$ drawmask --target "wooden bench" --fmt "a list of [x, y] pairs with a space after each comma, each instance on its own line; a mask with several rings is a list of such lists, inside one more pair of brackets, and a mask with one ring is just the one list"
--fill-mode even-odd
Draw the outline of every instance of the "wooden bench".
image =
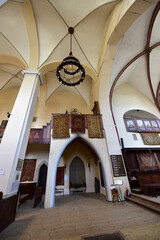
[[143, 185], [149, 189], [147, 190], [149, 194], [150, 195], [156, 197], [158, 197], [156, 196], [160, 194], [160, 183], [152, 183], [148, 184], [145, 184]]
[[20, 182], [19, 189], [19, 206], [23, 204], [23, 203], [29, 199], [32, 199], [35, 194], [36, 186], [36, 182]]
[[154, 196], [156, 196], [160, 194], [160, 172], [144, 172], [140, 173], [138, 177], [140, 186], [141, 189], [143, 194]]
[[43, 192], [43, 188], [44, 187], [40, 186], [36, 188], [35, 197], [34, 201], [34, 205], [33, 208], [37, 208], [36, 207], [42, 200]]
[[21, 205], [29, 199], [29, 194], [24, 194], [20, 195], [19, 193], [19, 199], [18, 206], [20, 206]]
[[0, 232], [1, 232], [10, 224], [15, 220], [17, 206], [17, 202], [18, 196], [17, 194], [15, 195], [1, 199], [0, 202]]

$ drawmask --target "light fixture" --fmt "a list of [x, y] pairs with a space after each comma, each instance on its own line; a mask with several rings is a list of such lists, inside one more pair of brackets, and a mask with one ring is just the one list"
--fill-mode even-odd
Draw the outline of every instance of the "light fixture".
[[59, 81], [63, 83], [62, 84], [69, 86], [75, 86], [80, 84], [84, 80], [85, 76], [85, 70], [82, 65], [81, 65], [79, 60], [72, 55], [72, 34], [74, 33], [74, 29], [71, 27], [69, 27], [68, 32], [70, 35], [70, 52], [68, 57], [64, 58], [62, 62], [57, 68], [56, 74]]

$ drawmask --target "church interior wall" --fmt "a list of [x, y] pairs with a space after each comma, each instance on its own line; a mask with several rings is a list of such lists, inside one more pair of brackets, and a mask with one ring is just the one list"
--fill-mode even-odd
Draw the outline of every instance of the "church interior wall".
[[109, 155], [116, 154], [121, 154], [121, 147], [118, 140], [115, 129], [111, 112], [110, 108], [109, 99], [109, 91], [110, 87], [109, 82], [109, 75], [105, 73], [107, 72], [108, 74], [110, 70], [111, 72], [111, 67], [113, 59], [114, 51], [116, 50], [116, 46], [114, 47], [111, 46], [108, 50], [107, 54], [108, 56], [108, 60], [105, 62], [104, 63], [101, 70], [100, 79], [101, 77], [100, 86], [100, 92], [99, 99], [101, 110], [103, 122], [104, 130], [105, 131], [106, 143], [108, 147], [108, 149]]
[[[115, 41], [114, 37], [111, 37], [110, 42], [107, 46], [103, 64], [101, 69], [99, 78], [101, 79], [100, 84], [100, 100], [101, 111], [103, 115], [103, 122], [106, 135], [106, 139], [108, 146], [108, 150], [110, 154], [115, 154], [121, 153], [121, 149], [120, 142], [118, 142], [118, 137], [115, 131], [116, 127], [121, 138], [125, 134], [126, 142], [126, 146], [142, 146], [143, 144], [139, 135], [138, 137], [138, 141], [133, 141], [132, 133], [127, 133], [123, 121], [123, 115], [127, 109], [123, 111], [123, 107], [127, 104], [129, 109], [134, 105], [134, 109], [142, 109], [153, 112], [153, 114], [159, 117], [158, 111], [154, 105], [149, 86], [147, 81], [146, 56], [140, 58], [141, 61], [135, 62], [135, 68], [131, 67], [130, 68], [126, 75], [124, 73], [117, 85], [127, 81], [134, 86], [139, 87], [139, 91], [135, 90], [134, 95], [135, 93], [134, 100], [130, 100], [130, 94], [128, 94], [128, 89], [124, 88], [123, 93], [118, 95], [118, 98], [114, 99], [116, 90], [114, 88], [114, 94], [113, 99], [109, 99], [109, 94], [110, 88], [113, 82], [117, 75], [129, 60], [136, 56], [139, 52], [143, 51], [146, 45], [146, 41], [147, 33], [150, 21], [155, 5], [153, 5], [133, 23], [131, 27], [124, 33], [121, 37], [117, 27], [117, 38], [120, 41]], [[113, 118], [110, 110], [111, 106], [108, 100], [110, 100], [113, 104], [113, 110], [116, 117], [116, 126], [114, 126]], [[146, 97], [141, 93], [140, 95], [140, 89], [145, 93]], [[116, 104], [119, 104], [119, 110], [116, 109]], [[117, 10], [120, 6], [120, 3], [117, 7]], [[136, 80], [135, 78], [131, 76], [136, 76]], [[146, 83], [144, 88], [144, 82]], [[122, 89], [124, 86], [122, 84]], [[143, 68], [141, 67], [143, 64]]]
[[26, 151], [25, 159], [36, 159], [36, 164], [34, 177], [34, 181], [36, 181], [37, 183], [38, 179], [39, 171], [40, 167], [43, 163], [47, 165], [45, 166], [48, 166], [49, 152], [49, 147], [51, 147], [47, 144], [29, 144]]
[[[85, 168], [86, 186], [86, 192], [95, 192], [95, 177], [99, 179], [98, 167], [91, 153], [87, 147], [80, 143], [76, 142], [75, 143], [71, 143], [65, 150], [62, 155], [63, 161], [65, 162], [66, 166], [65, 175], [64, 179], [65, 179], [64, 185], [65, 193], [69, 193], [69, 179], [70, 169], [70, 165], [73, 159], [77, 156], [83, 161]], [[90, 164], [90, 167], [88, 167], [88, 164]], [[59, 164], [58, 166], [60, 166], [60, 161]]]
[[[110, 78], [111, 78], [111, 83], [113, 82], [117, 75], [124, 66], [134, 57], [139, 53], [144, 50], [146, 44], [148, 27], [149, 27], [151, 17], [153, 13], [153, 9], [155, 8], [155, 4], [151, 7], [135, 21], [125, 34], [122, 37], [118, 43], [112, 67], [112, 70]], [[143, 71], [143, 69], [140, 70]]]
[[[40, 88], [40, 92], [39, 96], [37, 100], [36, 107], [34, 112], [34, 116], [38, 118], [36, 122], [32, 122], [32, 128], [42, 128], [47, 123], [51, 121], [51, 114], [54, 113], [65, 113], [66, 111], [71, 112], [71, 109], [76, 109], [83, 114], [92, 114], [91, 110], [93, 107], [93, 105], [88, 105], [81, 96], [75, 93], [66, 91], [58, 92], [52, 95], [46, 103], [45, 98], [43, 98], [43, 94], [45, 94], [45, 87], [41, 86]], [[7, 89], [2, 91], [0, 95], [0, 100], [1, 104], [0, 111], [0, 121], [4, 120], [8, 120], [7, 117], [7, 112], [11, 113], [13, 107], [18, 93], [19, 92], [19, 88], [9, 88]]]
[[59, 91], [51, 95], [51, 96], [46, 103], [45, 93], [46, 89], [46, 88], [42, 86], [41, 85], [40, 96], [40, 97], [37, 102], [34, 114], [37, 118], [37, 122], [32, 123], [32, 128], [40, 128], [48, 122], [50, 122], [52, 113], [60, 113], [64, 114], [66, 111], [71, 112], [71, 109], [78, 109], [78, 112], [80, 112], [83, 114], [92, 114], [91, 110], [93, 106], [87, 104], [81, 96], [73, 92], [67, 91]]
[[0, 97], [0, 123], [3, 120], [8, 120], [7, 116], [7, 112], [11, 113], [12, 109], [18, 93], [19, 89], [20, 88], [9, 88], [7, 89], [6, 89], [2, 91], [1, 90]]
[[115, 90], [113, 98], [113, 104], [114, 114], [120, 138], [123, 138], [125, 147], [146, 147], [143, 142], [141, 137], [139, 133], [133, 133], [137, 135], [138, 140], [134, 140], [131, 132], [127, 132], [123, 118], [123, 115], [128, 111], [134, 109], [142, 110], [151, 113], [157, 117], [158, 120], [160, 117], [158, 110], [152, 102], [145, 96], [132, 86], [128, 84], [124, 84], [119, 86], [115, 89]]
[[[51, 138], [51, 142], [50, 149], [49, 158], [48, 173], [46, 189], [45, 206], [45, 208], [52, 207], [54, 206], [55, 189], [54, 189], [56, 177], [56, 173], [59, 161], [64, 151], [68, 145], [70, 143], [76, 138], [79, 136], [76, 134], [70, 134], [70, 138], [68, 139], [57, 139], [55, 140]], [[88, 134], [86, 130], [86, 133], [81, 136], [81, 138], [89, 144], [94, 150], [98, 155], [100, 161], [101, 161], [104, 174], [105, 187], [106, 187], [105, 191], [107, 192], [107, 198], [110, 202], [111, 196], [110, 187], [113, 182], [112, 174], [111, 169], [111, 165], [109, 157], [107, 150], [106, 142], [104, 138], [100, 139], [93, 138], [88, 138]]]
[[[146, 94], [142, 94], [139, 90], [144, 83], [148, 83], [147, 80], [146, 68], [141, 68], [134, 82], [131, 77], [133, 69], [129, 68], [127, 78], [122, 77], [122, 82], [118, 83], [114, 91], [113, 99], [110, 99], [110, 89], [115, 78], [120, 70], [137, 54], [144, 49], [148, 27], [150, 22], [151, 15], [155, 6], [153, 6], [138, 18], [138, 17], [145, 9], [139, 9], [140, 14], [135, 14], [131, 10], [127, 11], [134, 1], [131, 0], [127, 1], [120, 1], [114, 9], [106, 22], [104, 29], [104, 35], [99, 51], [97, 67], [97, 77], [96, 81], [87, 77], [87, 81], [91, 82], [89, 91], [84, 85], [82, 90], [77, 92], [76, 88], [68, 89], [62, 88], [59, 82], [52, 84], [52, 79], [47, 78], [44, 74], [43, 76], [44, 84], [41, 86], [34, 114], [38, 121], [32, 122], [32, 128], [41, 128], [48, 122], [50, 122], [52, 113], [60, 113], [71, 112], [71, 109], [76, 109], [83, 114], [92, 114], [92, 110], [94, 101], [99, 101], [103, 122], [105, 137], [103, 140], [95, 139], [89, 141], [94, 143], [97, 148], [99, 156], [102, 160], [106, 179], [108, 179], [108, 187], [114, 180], [112, 170], [110, 163], [110, 155], [117, 154], [121, 154], [121, 146], [115, 129], [118, 128], [119, 138], [123, 138], [125, 147], [144, 147], [140, 134], [136, 133], [138, 140], [134, 141], [132, 134], [126, 131], [123, 119], [124, 113], [133, 109], [138, 109], [150, 112], [158, 118], [160, 118], [160, 114], [154, 104], [151, 94], [147, 96], [147, 91], [149, 92], [149, 86], [145, 86]], [[54, 197], [53, 190], [53, 180], [57, 167], [66, 165], [65, 180], [64, 189], [65, 187], [65, 193], [69, 193], [69, 167], [73, 158], [78, 155], [84, 163], [86, 172], [87, 191], [90, 192], [94, 191], [94, 177], [99, 178], [99, 171], [92, 155], [86, 147], [79, 145], [77, 146], [73, 143], [67, 147], [63, 153], [61, 152], [62, 146], [66, 140], [58, 140], [54, 146], [53, 139], [51, 139], [51, 152], [48, 145], [28, 145], [25, 158], [37, 158], [34, 181], [37, 181], [38, 177], [39, 166], [43, 163], [50, 164], [50, 170], [48, 180], [48, 189], [49, 195], [46, 206], [53, 206], [52, 201]], [[18, 93], [19, 88], [9, 88], [1, 91], [0, 98], [1, 105], [0, 110], [0, 121], [7, 119], [7, 112], [11, 112]], [[29, 51], [29, 43], [26, 49], [23, 46], [23, 41], [15, 36], [16, 45], [20, 47], [19, 51], [30, 65], [29, 69], [37, 70], [38, 54], [34, 56], [33, 51]], [[48, 49], [49, 45], [44, 48], [41, 37], [39, 48], [40, 56], [39, 63], [44, 63], [51, 51]], [[124, 185], [123, 192], [128, 183], [127, 177], [120, 177]], [[113, 104], [113, 111], [116, 122], [114, 125], [110, 102], [111, 100]], [[134, 21], [135, 22], [125, 34], [125, 32]], [[32, 52], [32, 54], [29, 62], [29, 52]], [[145, 63], [145, 56], [142, 56], [143, 63]], [[112, 37], [116, 31], [117, 38]], [[154, 67], [158, 68], [158, 60]], [[142, 81], [138, 82], [142, 75], [143, 75]], [[53, 39], [58, 36], [51, 35]], [[27, 28], [25, 28], [25, 34], [27, 34]], [[39, 38], [42, 33], [40, 29]], [[157, 81], [154, 86], [156, 90]], [[24, 11], [25, 6], [21, 7]], [[45, 9], [41, 8], [42, 13]], [[4, 25], [2, 30], [5, 32]], [[29, 41], [28, 36], [25, 40]], [[84, 96], [80, 93], [85, 92]], [[125, 24], [122, 23], [125, 18]], [[23, 30], [23, 26], [19, 29]], [[101, 142], [103, 150], [101, 150]], [[53, 89], [50, 89], [51, 84]], [[23, 35], [21, 30], [21, 37]], [[59, 163], [55, 162], [59, 160]]]

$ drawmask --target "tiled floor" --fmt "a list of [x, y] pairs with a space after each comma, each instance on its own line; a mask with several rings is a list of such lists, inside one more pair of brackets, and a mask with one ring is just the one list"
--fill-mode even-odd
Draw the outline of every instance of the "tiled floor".
[[103, 195], [98, 194], [78, 194], [56, 197], [56, 204], [54, 208], [44, 209], [42, 203], [35, 209], [33, 209], [33, 201], [29, 201], [21, 206], [18, 210], [16, 220], [6, 229], [0, 234], [0, 240], [47, 240], [51, 239], [58, 240], [80, 240], [84, 236], [89, 236], [120, 231], [127, 240], [160, 240], [160, 215], [128, 202], [123, 204], [108, 202], [107, 203]]

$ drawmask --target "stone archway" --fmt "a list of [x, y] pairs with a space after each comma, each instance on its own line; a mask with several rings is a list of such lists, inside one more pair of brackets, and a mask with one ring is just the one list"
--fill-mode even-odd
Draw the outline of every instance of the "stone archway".
[[[45, 208], [49, 208], [54, 206], [55, 202], [55, 194], [56, 180], [56, 176], [58, 164], [63, 153], [67, 146], [77, 138], [79, 138], [78, 134], [73, 134], [75, 135], [71, 135], [69, 139], [65, 139], [57, 140], [51, 139], [48, 170], [47, 179], [46, 193], [45, 196]], [[113, 184], [113, 180], [112, 176], [111, 167], [109, 160], [109, 155], [108, 150], [106, 146], [106, 141], [103, 137], [103, 139], [96, 139], [88, 138], [88, 133], [84, 133], [80, 138], [86, 143], [94, 150], [98, 157], [101, 162], [103, 168], [104, 174], [105, 190], [104, 195], [106, 195], [106, 199], [110, 202], [112, 198], [110, 189], [110, 185]]]

